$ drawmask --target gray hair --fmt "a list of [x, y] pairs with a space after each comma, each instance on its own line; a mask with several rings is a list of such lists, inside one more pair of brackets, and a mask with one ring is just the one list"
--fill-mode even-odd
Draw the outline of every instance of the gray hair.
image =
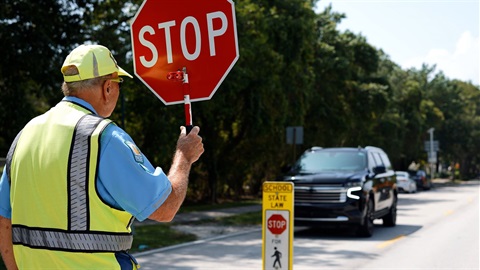
[[[104, 81], [112, 77], [112, 74], [102, 76], [98, 77], [79, 81], [69, 82], [63, 82], [62, 87], [62, 91], [65, 96], [70, 96], [74, 95], [79, 92], [89, 91], [102, 84]], [[79, 75], [78, 69], [74, 66], [70, 66], [64, 71], [64, 75]]]

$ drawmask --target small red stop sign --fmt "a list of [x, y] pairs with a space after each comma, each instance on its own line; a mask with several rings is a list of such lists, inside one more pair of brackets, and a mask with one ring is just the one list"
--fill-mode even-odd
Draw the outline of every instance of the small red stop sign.
[[267, 221], [267, 227], [271, 233], [277, 235], [281, 234], [286, 230], [287, 226], [287, 222], [283, 216], [279, 214], [274, 214], [270, 216]]

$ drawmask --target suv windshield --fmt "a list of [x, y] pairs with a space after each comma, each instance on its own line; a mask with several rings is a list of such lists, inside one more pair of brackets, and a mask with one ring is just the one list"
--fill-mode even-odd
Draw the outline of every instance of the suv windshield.
[[302, 155], [295, 165], [295, 170], [301, 173], [313, 173], [327, 171], [356, 171], [365, 170], [367, 166], [367, 161], [365, 152], [355, 151], [319, 151], [317, 152], [308, 152]]

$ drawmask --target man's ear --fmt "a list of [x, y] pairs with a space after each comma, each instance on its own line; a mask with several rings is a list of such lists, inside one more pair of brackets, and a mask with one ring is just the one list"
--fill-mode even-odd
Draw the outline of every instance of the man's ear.
[[108, 101], [111, 89], [110, 90], [111, 86], [111, 82], [110, 80], [106, 80], [103, 85], [102, 88], [102, 96], [105, 101]]

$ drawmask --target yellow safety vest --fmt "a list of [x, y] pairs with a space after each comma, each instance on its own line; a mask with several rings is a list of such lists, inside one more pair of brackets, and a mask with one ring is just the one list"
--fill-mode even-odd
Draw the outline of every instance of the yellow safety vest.
[[62, 101], [46, 113], [30, 121], [16, 138], [16, 145], [9, 155], [11, 159], [8, 170], [11, 182], [12, 232], [15, 259], [20, 269], [120, 269], [114, 253], [129, 250], [133, 240], [130, 227], [133, 218], [131, 214], [108, 205], [99, 197], [96, 187], [96, 181], [99, 158], [101, 133], [111, 121], [92, 114], [90, 111], [72, 102]]

